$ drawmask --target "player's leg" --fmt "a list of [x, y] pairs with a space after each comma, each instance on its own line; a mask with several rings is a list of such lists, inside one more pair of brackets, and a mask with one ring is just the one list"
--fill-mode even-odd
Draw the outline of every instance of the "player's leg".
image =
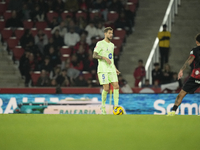
[[174, 105], [171, 112], [168, 113], [168, 116], [174, 116], [176, 111], [178, 108], [178, 107], [181, 103], [183, 99], [187, 93], [194, 93], [199, 86], [199, 84], [194, 81], [197, 79], [195, 79], [191, 77], [190, 77], [185, 84], [180, 92], [176, 98]]
[[101, 108], [102, 114], [106, 114], [105, 104], [106, 102], [107, 95], [109, 91], [109, 84], [108, 77], [107, 73], [98, 73], [98, 77], [99, 79], [100, 85], [103, 85], [103, 88], [101, 96], [102, 100], [102, 104]]
[[109, 75], [108, 76], [109, 80], [111, 83], [113, 87], [114, 103], [115, 106], [118, 106], [119, 98], [119, 89], [118, 78], [116, 72], [111, 72], [107, 74]]
[[113, 87], [113, 89], [114, 101], [114, 105], [117, 106], [118, 106], [119, 98], [119, 86], [118, 82], [113, 82], [111, 83]]

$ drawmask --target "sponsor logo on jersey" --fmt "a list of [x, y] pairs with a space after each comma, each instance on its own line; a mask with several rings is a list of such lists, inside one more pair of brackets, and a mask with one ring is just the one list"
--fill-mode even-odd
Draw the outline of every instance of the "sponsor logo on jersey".
[[108, 58], [111, 59], [112, 59], [112, 53], [109, 53]]

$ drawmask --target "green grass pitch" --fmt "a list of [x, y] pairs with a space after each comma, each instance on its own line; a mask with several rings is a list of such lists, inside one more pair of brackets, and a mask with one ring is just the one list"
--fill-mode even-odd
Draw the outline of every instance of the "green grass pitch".
[[0, 149], [3, 150], [196, 150], [200, 149], [200, 116], [178, 116], [170, 117], [155, 115], [124, 115], [120, 116], [108, 115], [44, 115], [22, 114], [11, 114], [7, 115], [3, 114], [0, 117]]

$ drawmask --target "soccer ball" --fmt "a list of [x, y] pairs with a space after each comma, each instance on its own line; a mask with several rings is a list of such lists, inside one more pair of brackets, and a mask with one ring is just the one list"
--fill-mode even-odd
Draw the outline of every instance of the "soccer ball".
[[113, 114], [116, 115], [120, 115], [124, 114], [124, 112], [123, 108], [119, 106], [115, 106], [113, 110]]

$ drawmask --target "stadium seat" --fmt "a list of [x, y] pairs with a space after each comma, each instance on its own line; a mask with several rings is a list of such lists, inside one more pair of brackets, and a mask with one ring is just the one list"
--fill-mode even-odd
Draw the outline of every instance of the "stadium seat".
[[136, 4], [132, 3], [133, 2], [128, 2], [127, 4], [130, 10], [134, 13], [136, 10]]
[[32, 20], [28, 19], [30, 20], [25, 20], [23, 23], [25, 29], [29, 29], [33, 28], [33, 24]]
[[0, 2], [0, 15], [3, 15], [7, 8], [6, 2]]
[[70, 58], [70, 55], [68, 54], [63, 54], [63, 56], [62, 54], [60, 58], [62, 62], [66, 61], [66, 59]]
[[58, 17], [58, 13], [57, 13], [53, 11], [49, 11], [48, 13], [47, 11], [47, 15], [46, 13], [48, 21], [51, 22], [52, 21], [54, 17]]
[[20, 60], [21, 57], [24, 53], [24, 49], [20, 46], [14, 46], [16, 47], [12, 50], [13, 52], [14, 61], [15, 60]]
[[7, 39], [7, 43], [10, 50], [13, 50], [15, 47], [16, 46], [18, 45], [19, 41], [16, 37], [9, 37], [11, 38]]
[[31, 28], [31, 32], [33, 36], [34, 37], [38, 32], [39, 31], [35, 28]]
[[44, 30], [47, 26], [47, 22], [43, 21], [45, 22], [36, 22], [35, 27], [38, 29]]
[[68, 11], [64, 11], [61, 15], [62, 19], [65, 20], [66, 16], [71, 16], [72, 18], [73, 14], [72, 13]]
[[31, 73], [31, 77], [33, 85], [35, 86], [36, 85], [41, 73], [40, 71], [33, 71], [35, 72]]
[[5, 27], [5, 22], [2, 18], [0, 21], [0, 31], [2, 31]]
[[66, 54], [68, 54], [70, 57], [71, 53], [71, 48], [70, 48], [67, 46], [63, 46], [60, 50], [61, 55]]
[[12, 36], [13, 33], [11, 29], [9, 28], [4, 28], [1, 32], [2, 36], [4, 40], [5, 41]]
[[21, 39], [22, 35], [23, 37], [24, 32], [24, 28], [17, 28], [15, 31], [15, 35], [17, 39]]
[[4, 12], [3, 16], [6, 21], [8, 19], [11, 18], [12, 14], [11, 10], [8, 10]]
[[113, 44], [119, 48], [120, 49], [122, 45], [123, 42], [121, 38], [119, 37], [114, 37], [112, 40]]
[[119, 56], [120, 50], [116, 45], [114, 49], [114, 54], [117, 56]]
[[99, 11], [92, 11], [90, 14], [90, 20], [94, 20], [92, 19], [96, 16], [99, 16], [100, 18], [100, 14]]
[[44, 32], [47, 36], [48, 38], [52, 37], [51, 30], [51, 28], [46, 28], [45, 27]]
[[132, 2], [134, 4], [138, 4], [138, 0], [128, 0], [128, 2]]
[[89, 78], [93, 78], [92, 77], [91, 73], [87, 72], [88, 71], [83, 71], [82, 74], [83, 75], [85, 80], [88, 80]]
[[118, 13], [114, 11], [110, 11], [108, 14], [108, 21], [113, 21], [113, 22], [117, 20], [119, 15], [118, 14]]
[[86, 13], [82, 11], [78, 11], [76, 14], [76, 19], [80, 18], [78, 17], [84, 17], [82, 18], [87, 19], [87, 14]]
[[126, 35], [126, 31], [121, 28], [117, 28], [114, 32], [114, 36], [119, 37], [123, 39], [124, 39]]

